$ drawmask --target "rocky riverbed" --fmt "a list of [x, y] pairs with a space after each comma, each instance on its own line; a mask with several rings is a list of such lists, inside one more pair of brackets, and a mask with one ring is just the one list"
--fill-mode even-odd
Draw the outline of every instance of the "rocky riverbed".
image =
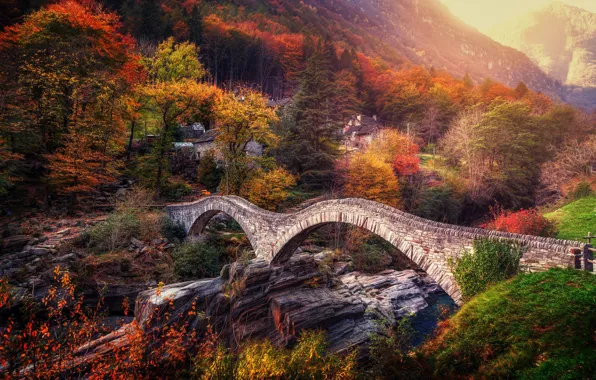
[[[166, 323], [173, 323], [182, 319], [187, 320], [190, 327], [200, 334], [210, 327], [231, 345], [250, 339], [268, 339], [279, 346], [292, 346], [302, 330], [320, 328], [327, 330], [329, 349], [335, 352], [366, 346], [372, 335], [380, 332], [382, 324], [393, 324], [400, 318], [433, 307], [428, 303], [445, 294], [435, 282], [413, 270], [387, 270], [373, 275], [356, 272], [342, 273], [346, 266], [336, 263], [330, 266], [322, 255], [298, 254], [283, 266], [269, 266], [266, 261], [257, 258], [245, 263], [236, 262], [225, 267], [220, 277], [168, 285], [140, 293], [136, 301], [135, 320], [147, 329], [165, 323], [163, 318], [155, 318], [168, 314], [172, 316]], [[129, 326], [124, 326], [118, 331], [91, 345], [92, 349], [86, 350], [87, 355], [104, 354], [107, 347], [121, 347], [126, 345], [126, 330]]]

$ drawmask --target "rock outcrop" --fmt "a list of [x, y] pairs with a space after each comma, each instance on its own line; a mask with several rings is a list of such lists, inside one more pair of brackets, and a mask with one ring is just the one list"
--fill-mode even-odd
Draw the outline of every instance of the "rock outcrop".
[[189, 320], [191, 328], [203, 331], [209, 325], [222, 332], [231, 344], [249, 339], [268, 339], [278, 345], [291, 345], [303, 329], [323, 328], [327, 330], [330, 349], [337, 352], [366, 344], [372, 334], [378, 331], [381, 321], [392, 323], [401, 317], [428, 307], [427, 299], [430, 294], [443, 292], [434, 282], [412, 270], [399, 271], [389, 270], [373, 275], [354, 272], [339, 275], [334, 273], [332, 267], [308, 254], [301, 254], [294, 257], [283, 266], [271, 266], [263, 259], [254, 259], [247, 263], [235, 263], [224, 268], [220, 277], [169, 285], [141, 293], [136, 301], [135, 318], [141, 325], [150, 326], [157, 322], [156, 313], [162, 315], [166, 312], [173, 316], [169, 322], [184, 318], [194, 305], [200, 312]]

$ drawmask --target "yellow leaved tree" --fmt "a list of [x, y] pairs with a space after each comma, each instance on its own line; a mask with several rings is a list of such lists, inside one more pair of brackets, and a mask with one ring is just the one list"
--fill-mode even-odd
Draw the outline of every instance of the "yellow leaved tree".
[[400, 192], [398, 180], [394, 174], [391, 164], [385, 161], [381, 156], [370, 150], [366, 150], [368, 151], [356, 153], [351, 159], [348, 166], [345, 184], [345, 196], [364, 198], [396, 207], [399, 203], [400, 199]]
[[248, 89], [241, 89], [235, 93], [229, 92], [223, 95], [216, 104], [215, 111], [217, 123], [218, 134], [216, 138], [216, 144], [223, 156], [225, 168], [224, 178], [222, 179], [223, 191], [227, 194], [240, 194], [243, 185], [252, 175], [254, 171], [259, 169], [264, 158], [256, 154], [247, 153], [251, 143], [271, 147], [277, 145], [278, 139], [269, 126], [277, 120], [275, 110], [267, 106], [267, 98], [259, 92]]

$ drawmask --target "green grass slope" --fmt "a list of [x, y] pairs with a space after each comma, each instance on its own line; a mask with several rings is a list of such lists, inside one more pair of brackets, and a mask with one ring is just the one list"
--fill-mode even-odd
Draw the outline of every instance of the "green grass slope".
[[456, 315], [449, 319], [435, 338], [425, 344], [426, 353], [434, 365], [435, 376], [443, 378], [530, 379], [585, 379], [596, 378], [596, 340], [594, 335], [596, 326], [596, 275], [574, 270], [553, 269], [546, 272], [519, 275], [513, 279], [496, 285], [467, 302]]
[[589, 232], [596, 235], [596, 196], [589, 196], [573, 202], [553, 212], [545, 214], [546, 218], [556, 221], [558, 225], [559, 232], [557, 238], [564, 239], [582, 241], [584, 236]]

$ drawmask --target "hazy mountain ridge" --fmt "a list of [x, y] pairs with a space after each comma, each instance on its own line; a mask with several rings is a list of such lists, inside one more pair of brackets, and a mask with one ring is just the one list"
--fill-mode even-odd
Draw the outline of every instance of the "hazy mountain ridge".
[[546, 74], [524, 54], [512, 48], [502, 45], [459, 20], [442, 4], [437, 0], [338, 0], [330, 2], [313, 0], [305, 0], [308, 5], [341, 14], [344, 22], [351, 23], [357, 28], [373, 36], [413, 63], [446, 70], [457, 76], [463, 77], [467, 71], [477, 82], [489, 77], [510, 86], [515, 86], [521, 81], [525, 82], [530, 88], [556, 98], [564, 98], [564, 91], [558, 83]]
[[592, 108], [596, 105], [596, 14], [583, 9], [557, 2], [545, 7], [529, 13], [492, 29], [489, 35], [499, 42], [517, 49], [525, 53], [528, 57], [548, 74], [565, 85], [568, 100], [581, 106]]

